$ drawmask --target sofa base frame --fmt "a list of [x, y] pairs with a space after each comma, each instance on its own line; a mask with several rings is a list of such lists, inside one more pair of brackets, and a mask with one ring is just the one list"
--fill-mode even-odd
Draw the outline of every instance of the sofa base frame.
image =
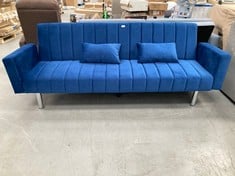
[[[39, 109], [43, 109], [45, 107], [43, 102], [43, 98], [41, 93], [37, 93], [36, 96], [37, 101], [39, 108]], [[193, 92], [193, 94], [192, 99], [190, 105], [193, 106], [196, 104], [198, 95], [198, 93], [200, 92], [197, 91]], [[116, 95], [121, 95], [122, 94], [118, 94]], [[119, 97], [121, 96], [117, 96]]]

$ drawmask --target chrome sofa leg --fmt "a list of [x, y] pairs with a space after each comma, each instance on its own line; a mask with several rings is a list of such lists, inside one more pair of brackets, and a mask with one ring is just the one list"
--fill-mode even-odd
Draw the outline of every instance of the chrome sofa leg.
[[37, 93], [36, 96], [37, 101], [39, 108], [39, 109], [43, 109], [44, 107], [42, 96], [42, 94], [41, 93]]
[[194, 106], [195, 105], [197, 100], [198, 94], [200, 92], [196, 91], [194, 93], [193, 91], [192, 101], [191, 99], [191, 104], [189, 105]]

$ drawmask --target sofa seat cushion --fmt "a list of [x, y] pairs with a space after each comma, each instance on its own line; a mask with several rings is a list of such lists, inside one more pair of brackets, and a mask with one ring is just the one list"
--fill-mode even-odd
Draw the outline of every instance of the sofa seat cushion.
[[78, 61], [41, 61], [29, 72], [24, 76], [24, 86], [25, 92], [34, 93], [94, 93], [141, 92], [169, 92], [192, 91], [198, 90], [200, 91], [209, 90], [212, 88], [213, 78], [207, 71], [194, 60], [181, 60], [177, 63], [140, 63], [136, 60], [121, 60], [121, 64], [106, 64], [96, 63], [98, 64], [81, 63]]

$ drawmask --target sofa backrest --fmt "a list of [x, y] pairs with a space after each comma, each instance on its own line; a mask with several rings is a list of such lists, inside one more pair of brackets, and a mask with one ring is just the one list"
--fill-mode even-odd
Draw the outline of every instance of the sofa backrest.
[[38, 39], [39, 53], [41, 60], [79, 60], [82, 56], [82, 42], [95, 43], [121, 43], [120, 56], [121, 59], [138, 59], [138, 52], [136, 43], [140, 42], [145, 43], [152, 43], [175, 42], [178, 56], [179, 59], [195, 59], [197, 40], [197, 25], [193, 23], [160, 22], [128, 22], [130, 21], [122, 22], [112, 22], [90, 22], [68, 23], [58, 23], [38, 24]]

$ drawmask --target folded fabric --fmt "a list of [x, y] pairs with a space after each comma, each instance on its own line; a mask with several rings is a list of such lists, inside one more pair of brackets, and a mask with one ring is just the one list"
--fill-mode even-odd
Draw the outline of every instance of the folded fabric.
[[80, 61], [80, 62], [87, 63], [103, 63], [118, 64], [120, 63], [119, 54], [121, 44], [116, 43], [102, 44], [83, 43], [83, 57]]
[[137, 43], [139, 58], [139, 62], [142, 63], [161, 62], [178, 62], [178, 59], [176, 49], [176, 44], [174, 43]]

